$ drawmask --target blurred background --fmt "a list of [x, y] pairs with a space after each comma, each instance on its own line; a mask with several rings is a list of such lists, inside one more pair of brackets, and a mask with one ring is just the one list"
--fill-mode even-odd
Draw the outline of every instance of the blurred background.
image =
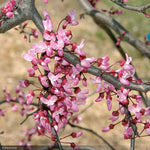
[[[101, 57], [108, 55], [111, 59], [109, 64], [113, 64], [116, 60], [120, 60], [121, 56], [117, 50], [112, 42], [102, 29], [97, 26], [89, 16], [87, 16], [83, 19], [79, 19], [79, 15], [84, 12], [82, 8], [77, 1], [65, 0], [63, 2], [60, 0], [49, 0], [49, 4], [45, 5], [42, 0], [36, 0], [36, 4], [38, 9], [41, 14], [44, 9], [47, 9], [50, 15], [54, 25], [54, 30], [56, 30], [59, 23], [66, 15], [74, 9], [76, 10], [79, 23], [78, 26], [69, 27], [72, 31], [73, 35], [73, 41], [79, 44], [83, 38], [85, 42], [84, 50], [87, 54], [88, 57], [93, 57], [92, 56], [96, 58]], [[4, 95], [2, 91], [3, 86], [6, 86], [8, 91], [14, 96], [14, 87], [18, 84], [20, 80], [29, 79], [28, 77], [27, 68], [31, 67], [29, 62], [26, 62], [23, 58], [23, 54], [27, 53], [28, 49], [32, 48], [32, 44], [43, 39], [39, 35], [39, 39], [35, 39], [31, 38], [31, 43], [24, 41], [24, 36], [12, 28], [11, 30], [4, 34], [0, 34], [0, 97], [2, 101], [4, 99]], [[101, 130], [112, 122], [108, 120], [112, 112], [108, 112], [105, 101], [104, 99], [103, 101], [98, 103], [94, 103], [85, 113], [81, 114], [83, 120], [78, 124], [84, 127], [91, 128], [99, 134], [118, 150], [120, 149], [124, 150], [129, 149], [130, 144], [130, 140], [124, 140], [122, 133], [124, 131], [123, 127], [117, 126], [111, 131], [107, 133], [103, 133]], [[9, 104], [3, 104], [0, 108], [7, 109], [6, 117], [0, 117], [0, 132], [4, 130], [4, 134], [0, 134], [0, 141], [2, 145], [16, 145], [20, 140], [24, 138], [23, 130], [34, 127], [35, 124], [32, 116], [22, 125], [19, 123], [24, 119], [16, 112], [12, 112]], [[122, 9], [124, 13], [121, 15], [114, 15], [113, 17], [119, 22], [128, 30], [141, 40], [144, 41], [144, 36], [150, 32], [149, 24], [150, 26], [150, 19], [147, 18], [142, 14]], [[144, 80], [144, 81], [149, 80], [150, 70], [149, 60], [132, 47], [125, 42], [120, 42], [126, 53], [133, 58], [133, 63], [140, 78]], [[98, 149], [109, 150], [109, 147], [101, 140], [92, 134], [85, 131], [83, 131], [84, 134], [79, 138], [74, 139], [70, 138], [65, 139], [64, 141], [74, 141], [78, 145], [86, 145], [97, 147]], [[136, 150], [139, 150], [149, 148], [150, 150], [150, 145], [149, 143], [150, 137], [143, 137], [145, 138], [136, 139]], [[34, 136], [30, 144], [37, 145], [47, 145], [51, 143], [50, 139], [46, 137], [39, 136]], [[108, 0], [101, 0], [97, 5], [97, 9], [101, 10], [102, 9], [110, 10], [110, 8], [117, 9], [121, 9], [113, 4]], [[63, 132], [62, 130], [61, 137], [62, 137], [71, 133], [72, 131], [77, 132], [82, 130], [71, 128], [68, 124]], [[96, 94], [87, 98], [86, 106], [81, 106], [79, 110], [82, 110], [96, 99], [98, 95]], [[130, 4], [142, 5], [148, 3], [150, 0], [130, 0]], [[96, 88], [93, 84], [89, 82], [90, 90], [91, 94]], [[28, 26], [35, 28], [34, 24], [30, 20]], [[115, 98], [113, 101], [113, 110], [118, 107], [115, 104]], [[0, 4], [6, 1], [5, 0], [1, 0]], [[86, 77], [89, 78], [88, 74]]]

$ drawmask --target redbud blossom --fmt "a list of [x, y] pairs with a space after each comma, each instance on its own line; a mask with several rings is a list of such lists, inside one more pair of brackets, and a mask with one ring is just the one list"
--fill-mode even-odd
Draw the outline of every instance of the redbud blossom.
[[8, 111], [4, 109], [2, 109], [4, 110], [0, 109], [0, 116], [5, 116], [5, 113]]
[[26, 95], [27, 103], [27, 105], [31, 104], [35, 95], [33, 90], [30, 90], [28, 95]]
[[14, 12], [7, 12], [6, 14], [8, 18], [12, 18], [14, 14], [12, 13]]
[[73, 138], [79, 137], [84, 133], [82, 132], [77, 132], [79, 133], [72, 132], [71, 135]]

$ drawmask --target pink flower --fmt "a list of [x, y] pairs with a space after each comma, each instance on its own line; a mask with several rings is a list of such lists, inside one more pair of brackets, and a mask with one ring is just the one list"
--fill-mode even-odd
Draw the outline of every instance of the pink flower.
[[33, 90], [30, 90], [28, 95], [26, 95], [27, 103], [27, 105], [30, 105], [32, 102], [35, 95]]
[[31, 60], [35, 59], [36, 52], [35, 49], [31, 49], [27, 51], [29, 52], [28, 53], [23, 55], [23, 58], [28, 61], [33, 61]]
[[43, 13], [45, 20], [41, 21], [43, 22], [43, 25], [46, 31], [47, 29], [50, 33], [52, 31], [53, 27], [53, 25], [50, 17], [47, 11], [48, 10], [44, 10]]
[[40, 82], [41, 82], [42, 86], [47, 87], [45, 88], [49, 87], [49, 84], [47, 80], [48, 80], [47, 76], [38, 75], [40, 76], [38, 77]]
[[66, 34], [66, 30], [62, 29], [59, 29], [57, 33], [57, 36], [56, 36], [59, 42], [61, 39], [63, 42], [64, 43], [67, 45], [70, 45], [71, 44], [71, 40], [70, 39]]
[[6, 15], [8, 18], [12, 18], [14, 16], [13, 12], [7, 12]]
[[118, 96], [117, 101], [121, 102], [122, 103], [127, 100], [127, 97], [130, 91], [130, 89], [125, 89], [121, 90], [117, 90], [117, 94], [119, 97]]
[[69, 12], [67, 16], [66, 17], [66, 21], [63, 25], [64, 30], [66, 28], [68, 24], [71, 24], [73, 26], [78, 24], [78, 22], [74, 19], [76, 19], [75, 12], [75, 10], [72, 10], [72, 14], [70, 13]]
[[51, 82], [51, 84], [55, 87], [60, 87], [61, 85], [62, 80], [60, 78], [60, 74], [54, 75], [53, 73], [49, 72], [48, 77]]
[[116, 121], [119, 117], [119, 112], [118, 111], [114, 111], [113, 110], [112, 115], [113, 116], [109, 117], [109, 120], [112, 120], [112, 122]]
[[95, 61], [95, 58], [93, 57], [89, 58], [86, 58], [82, 60], [81, 61], [81, 65], [86, 68], [90, 68], [91, 67], [91, 63]]
[[97, 76], [95, 81], [93, 78], [91, 78], [89, 79], [93, 82], [91, 83], [96, 83], [97, 85], [96, 91], [99, 92], [101, 91], [101, 86], [102, 78], [99, 76]]
[[63, 87], [64, 89], [67, 94], [72, 94], [72, 89], [73, 91], [72, 86], [70, 82], [66, 82], [65, 86], [64, 84]]
[[108, 127], [105, 127], [102, 131], [102, 132], [106, 132], [110, 131], [109, 125]]
[[111, 124], [110, 125], [106, 127], [101, 131], [103, 132], [107, 132], [114, 128], [114, 126], [115, 125]]
[[79, 100], [85, 100], [86, 98], [85, 94], [88, 94], [89, 92], [88, 88], [87, 90], [81, 90], [81, 91], [77, 93], [77, 96]]
[[124, 78], [121, 78], [119, 79], [122, 84], [126, 85], [130, 85], [130, 82]]
[[0, 109], [0, 116], [5, 116], [5, 113], [8, 111], [4, 109], [2, 109], [4, 110]]
[[150, 134], [150, 120], [146, 120], [144, 128], [146, 131], [149, 136]]
[[115, 90], [115, 87], [111, 84], [105, 81], [103, 85], [105, 93], [106, 92], [107, 93]]
[[96, 102], [100, 102], [104, 97], [104, 93], [99, 93], [99, 97], [94, 101]]
[[43, 103], [47, 105], [47, 106], [54, 105], [54, 104], [57, 100], [57, 97], [55, 95], [51, 96], [53, 95], [49, 95], [47, 98], [41, 97], [40, 99]]
[[109, 62], [109, 57], [108, 56], [104, 56], [106, 57], [98, 58], [97, 63], [100, 68], [106, 71], [107, 70], [109, 70], [109, 65], [108, 60]]
[[77, 25], [79, 23], [74, 19], [76, 19], [75, 12], [74, 8], [72, 11], [72, 15], [71, 13], [68, 13], [68, 14], [67, 18], [68, 16], [67, 21], [72, 25]]
[[47, 4], [48, 2], [48, 0], [44, 0], [44, 3]]
[[77, 49], [76, 47], [75, 52], [81, 56], [86, 56], [86, 55], [84, 51], [82, 51], [82, 47], [84, 46], [84, 40], [83, 38], [79, 46], [77, 46]]
[[12, 111], [17, 112], [18, 111], [19, 107], [18, 105], [12, 104]]
[[28, 71], [29, 72], [29, 76], [32, 77], [35, 75], [35, 72], [33, 68], [28, 68], [27, 72]]
[[107, 95], [106, 98], [107, 102], [106, 100], [108, 110], [110, 111], [112, 108], [112, 97], [109, 95]]
[[79, 133], [72, 132], [71, 135], [73, 138], [79, 137], [84, 133], [82, 132], [77, 132]]
[[125, 139], [130, 139], [132, 135], [133, 131], [131, 128], [128, 127], [124, 129], [126, 130], [123, 132], [124, 138]]
[[142, 114], [141, 114], [140, 110], [141, 112], [142, 106], [142, 101], [141, 101], [137, 104], [133, 104], [132, 106], [128, 106], [130, 107], [128, 108], [130, 112], [134, 113], [137, 119], [140, 119]]

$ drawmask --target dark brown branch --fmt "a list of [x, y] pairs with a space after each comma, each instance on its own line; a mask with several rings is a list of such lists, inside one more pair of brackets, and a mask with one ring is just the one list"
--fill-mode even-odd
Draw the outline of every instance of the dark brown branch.
[[81, 129], [89, 132], [93, 134], [103, 141], [105, 143], [112, 149], [110, 150], [115, 150], [115, 148], [109, 143], [101, 136], [96, 132], [94, 130], [87, 128], [77, 125], [73, 124], [70, 122], [67, 123], [72, 127]]
[[142, 13], [144, 13], [149, 7], [150, 9], [150, 3], [147, 4], [142, 6], [136, 6], [128, 5], [119, 1], [113, 0], [109, 0], [111, 1], [117, 5], [121, 7], [129, 10], [136, 11]]
[[[145, 55], [146, 57], [150, 58], [150, 48], [141, 41], [139, 40], [125, 29], [125, 28], [114, 19], [110, 16], [108, 16], [105, 14], [98, 11], [92, 7], [88, 1], [89, 0], [78, 0], [82, 5], [87, 15], [90, 15], [92, 17], [96, 24], [103, 24], [103, 25], [108, 27], [115, 31], [118, 34], [122, 37], [122, 40], [126, 41], [128, 43]], [[122, 36], [125, 31], [127, 33], [123, 36]]]

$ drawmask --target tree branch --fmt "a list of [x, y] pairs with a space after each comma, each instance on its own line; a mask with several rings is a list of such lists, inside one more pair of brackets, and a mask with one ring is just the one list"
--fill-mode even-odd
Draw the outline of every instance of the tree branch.
[[[54, 134], [55, 138], [55, 144], [58, 145], [59, 150], [63, 150], [62, 146], [57, 133], [54, 128], [55, 127], [51, 127], [52, 129], [52, 133]], [[53, 121], [52, 118], [48, 111], [47, 112], [47, 117], [49, 121], [50, 125]]]
[[144, 13], [149, 7], [150, 9], [150, 3], [147, 4], [142, 6], [136, 6], [128, 5], [119, 1], [113, 0], [109, 0], [112, 2], [121, 7], [129, 10], [136, 11], [142, 13]]
[[[139, 40], [125, 29], [125, 28], [114, 19], [110, 16], [108, 16], [98, 11], [92, 7], [88, 1], [89, 0], [77, 0], [80, 2], [84, 9], [87, 15], [91, 16], [97, 25], [98, 24], [103, 24], [103, 25], [108, 27], [115, 31], [118, 34], [122, 37], [122, 40], [126, 41], [128, 43], [145, 55], [146, 57], [150, 58], [150, 48], [143, 43], [143, 42]], [[125, 31], [127, 33], [123, 36], [122, 36]]]
[[[146, 83], [141, 83], [141, 84], [130, 82], [130, 85], [126, 86], [128, 85], [123, 85], [119, 80], [110, 74], [108, 73], [106, 73], [101, 69], [94, 66], [92, 66], [88, 69], [88, 73], [89, 73], [95, 76], [100, 76], [106, 81], [112, 84], [118, 89], [120, 89], [121, 86], [125, 87], [125, 88], [138, 91], [145, 92], [150, 91], [150, 85]], [[64, 52], [64, 58], [68, 61], [75, 66], [78, 64], [80, 65], [80, 61], [77, 56], [66, 52]]]
[[[7, 19], [3, 21], [2, 22], [2, 23], [0, 27], [0, 33], [5, 33], [7, 31], [20, 24], [27, 20], [33, 20], [34, 17], [32, 16], [36, 13], [33, 12], [36, 12], [34, 2], [35, 4], [35, 0], [17, 0], [21, 3], [17, 6], [19, 7], [15, 10], [14, 11], [14, 17]], [[2, 18], [1, 14], [0, 13], [0, 18]]]

